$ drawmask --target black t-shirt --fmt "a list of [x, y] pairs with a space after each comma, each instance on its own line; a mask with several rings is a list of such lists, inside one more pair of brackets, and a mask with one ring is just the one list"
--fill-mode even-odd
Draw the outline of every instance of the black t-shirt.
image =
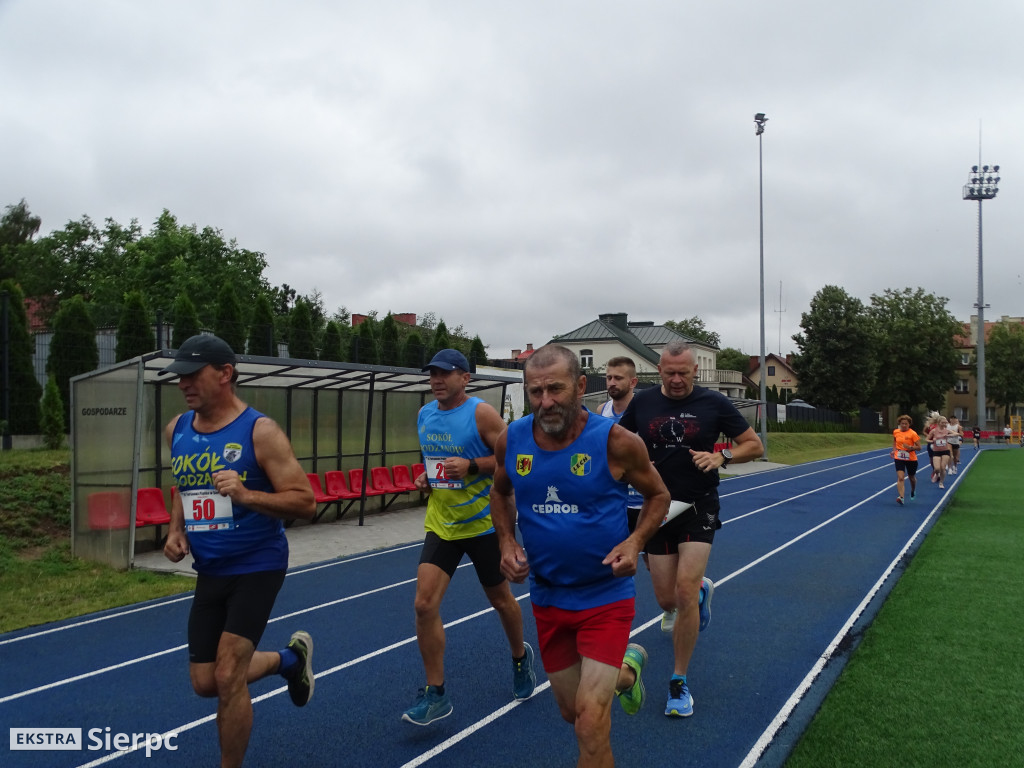
[[717, 470], [704, 473], [693, 464], [689, 450], [712, 452], [720, 434], [724, 433], [731, 440], [749, 429], [748, 423], [726, 396], [695, 385], [690, 395], [682, 399], [667, 398], [658, 387], [637, 391], [622, 416], [620, 426], [638, 434], [647, 446], [649, 455], [668, 488], [672, 499], [690, 503], [714, 490], [720, 482]]

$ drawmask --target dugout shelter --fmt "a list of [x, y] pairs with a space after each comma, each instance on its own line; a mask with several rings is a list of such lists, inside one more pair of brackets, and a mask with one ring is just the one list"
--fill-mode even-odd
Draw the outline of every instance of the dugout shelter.
[[[169, 510], [172, 481], [169, 450], [164, 437], [164, 427], [175, 415], [187, 410], [175, 377], [158, 374], [173, 361], [174, 351], [164, 349], [71, 379], [71, 541], [73, 555], [122, 569], [133, 568], [137, 545], [160, 546], [162, 516], [158, 503], [155, 516], [149, 504], [159, 488]], [[309, 474], [361, 468], [367, 478], [374, 467], [421, 462], [416, 424], [417, 410], [432, 398], [428, 374], [415, 369], [270, 357], [238, 355], [238, 394], [246, 403], [275, 420], [289, 436], [299, 462]], [[521, 382], [521, 376], [474, 372], [466, 392], [503, 411], [507, 386]], [[380, 497], [363, 496], [357, 504], [360, 525], [365, 513], [385, 504]], [[411, 495], [408, 504], [419, 503]]]

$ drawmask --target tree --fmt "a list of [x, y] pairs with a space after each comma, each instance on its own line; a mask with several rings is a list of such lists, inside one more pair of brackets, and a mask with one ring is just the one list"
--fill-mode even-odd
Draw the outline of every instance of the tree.
[[80, 296], [75, 296], [61, 303], [53, 321], [53, 333], [47, 365], [47, 373], [54, 376], [59, 390], [65, 416], [70, 416], [70, 379], [74, 376], [95, 370], [99, 364], [99, 355], [95, 334], [95, 327], [91, 318], [85, 300]]
[[320, 355], [321, 360], [338, 362], [342, 362], [345, 356], [342, 351], [341, 332], [337, 322], [330, 320], [327, 324], [324, 334], [323, 343]]
[[274, 313], [270, 299], [267, 295], [261, 294], [254, 303], [252, 318], [250, 323], [247, 344], [247, 351], [249, 355], [270, 356], [276, 356]]
[[993, 325], [985, 345], [986, 359], [985, 363], [986, 393], [987, 397], [998, 405], [1004, 407], [1006, 424], [1008, 423], [1012, 411], [1016, 405], [1024, 400], [1024, 326], [1016, 323], [1001, 322]]
[[375, 329], [376, 321], [371, 317], [367, 317], [357, 328], [351, 339], [350, 361], [358, 363], [372, 365], [378, 364], [379, 358]]
[[434, 331], [430, 346], [430, 357], [432, 358], [438, 351], [448, 348], [452, 348], [452, 343], [444, 320], [442, 318], [438, 323]]
[[470, 353], [468, 357], [470, 362], [471, 366], [480, 365], [487, 365], [487, 360], [486, 349], [482, 341], [478, 335], [474, 335], [470, 347]]
[[927, 293], [922, 288], [899, 291], [888, 289], [881, 295], [872, 295], [868, 314], [875, 339], [875, 365], [876, 377], [873, 401], [876, 406], [898, 405], [901, 412], [908, 413], [914, 405], [924, 403], [936, 410], [943, 406], [946, 393], [955, 385], [959, 354], [954, 340], [963, 332], [963, 325], [945, 309], [948, 299]]
[[21, 246], [30, 242], [40, 229], [41, 219], [31, 214], [23, 198], [18, 204], [6, 206], [5, 212], [0, 221], [0, 280], [16, 277], [17, 265], [16, 255]]
[[232, 282], [225, 282], [218, 293], [216, 311], [213, 324], [214, 333], [226, 342], [234, 350], [244, 350], [246, 322], [243, 317], [243, 310]]
[[64, 436], [66, 432], [66, 422], [64, 416], [64, 410], [59, 389], [55, 376], [51, 374], [48, 378], [41, 404], [41, 428], [46, 447], [52, 450], [56, 450], [64, 445]]
[[317, 355], [312, 323], [311, 305], [303, 298], [298, 298], [289, 315], [289, 333], [288, 337], [289, 357], [298, 359], [317, 360]]
[[731, 370], [740, 372], [745, 375], [749, 374], [751, 368], [750, 363], [750, 356], [735, 348], [727, 347], [722, 349], [718, 352], [716, 360], [717, 368], [721, 370]]
[[131, 291], [126, 295], [118, 327], [116, 351], [115, 352], [116, 361], [120, 362], [153, 351], [156, 345], [152, 326], [149, 321], [149, 314], [142, 293], [138, 291]]
[[427, 362], [425, 350], [425, 346], [419, 333], [414, 330], [408, 334], [404, 342], [402, 350], [402, 359], [401, 366], [406, 368], [421, 369]]
[[172, 348], [177, 349], [189, 338], [200, 333], [201, 328], [194, 304], [186, 294], [182, 294], [176, 297], [172, 306], [173, 331], [171, 344]]
[[665, 322], [664, 325], [674, 331], [697, 341], [716, 347], [720, 347], [720, 338], [718, 333], [706, 329], [704, 322], [700, 317], [696, 315], [680, 321], [670, 320]]
[[812, 404], [847, 412], [867, 403], [875, 380], [877, 368], [874, 362], [874, 340], [871, 323], [862, 302], [837, 286], [828, 285], [821, 289], [811, 301], [810, 310], [801, 316], [801, 328], [805, 331], [792, 337], [801, 352], [793, 365], [799, 379], [799, 389], [802, 399]]
[[[41, 386], [36, 378], [33, 362], [34, 345], [29, 330], [22, 291], [14, 279], [0, 280], [0, 302], [4, 301], [2, 295], [6, 291], [9, 341], [8, 362], [10, 381], [4, 381], [4, 371], [0, 366], [0, 392], [9, 382], [9, 411], [7, 428], [10, 434], [34, 434], [39, 430]], [[3, 341], [0, 337], [0, 347]]]
[[397, 322], [390, 311], [381, 322], [379, 329], [380, 362], [382, 365], [395, 366], [401, 365], [401, 352]]

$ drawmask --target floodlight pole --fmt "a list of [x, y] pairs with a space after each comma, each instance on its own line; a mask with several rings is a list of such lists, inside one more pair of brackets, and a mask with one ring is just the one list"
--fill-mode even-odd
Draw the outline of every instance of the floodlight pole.
[[1000, 181], [998, 165], [992, 166], [972, 166], [968, 182], [963, 188], [963, 199], [972, 201], [976, 200], [978, 204], [977, 275], [977, 338], [976, 347], [977, 369], [976, 377], [977, 385], [977, 425], [983, 429], [986, 422], [986, 409], [987, 403], [985, 382], [985, 330], [984, 311], [986, 307], [983, 296], [983, 246], [982, 201], [994, 199], [998, 191], [997, 185]]
[[759, 212], [760, 234], [760, 349], [759, 361], [760, 381], [760, 392], [759, 396], [761, 413], [760, 428], [760, 436], [764, 451], [763, 458], [767, 460], [768, 454], [767, 431], [766, 427], [767, 417], [766, 356], [765, 329], [765, 286], [764, 261], [763, 171], [763, 143], [762, 138], [767, 119], [764, 113], [757, 113], [754, 118], [759, 144]]

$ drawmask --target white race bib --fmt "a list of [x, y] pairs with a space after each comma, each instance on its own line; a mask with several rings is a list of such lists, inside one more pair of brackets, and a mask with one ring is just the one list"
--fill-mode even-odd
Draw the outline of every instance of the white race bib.
[[431, 488], [450, 489], [463, 489], [465, 485], [462, 479], [458, 479], [448, 478], [445, 474], [444, 457], [428, 457], [424, 456], [424, 464], [428, 482]]
[[186, 531], [190, 533], [213, 531], [229, 530], [234, 528], [233, 511], [231, 498], [211, 489], [190, 489], [181, 492]]
[[905, 450], [896, 450], [895, 455], [896, 460], [910, 461], [910, 452]]

